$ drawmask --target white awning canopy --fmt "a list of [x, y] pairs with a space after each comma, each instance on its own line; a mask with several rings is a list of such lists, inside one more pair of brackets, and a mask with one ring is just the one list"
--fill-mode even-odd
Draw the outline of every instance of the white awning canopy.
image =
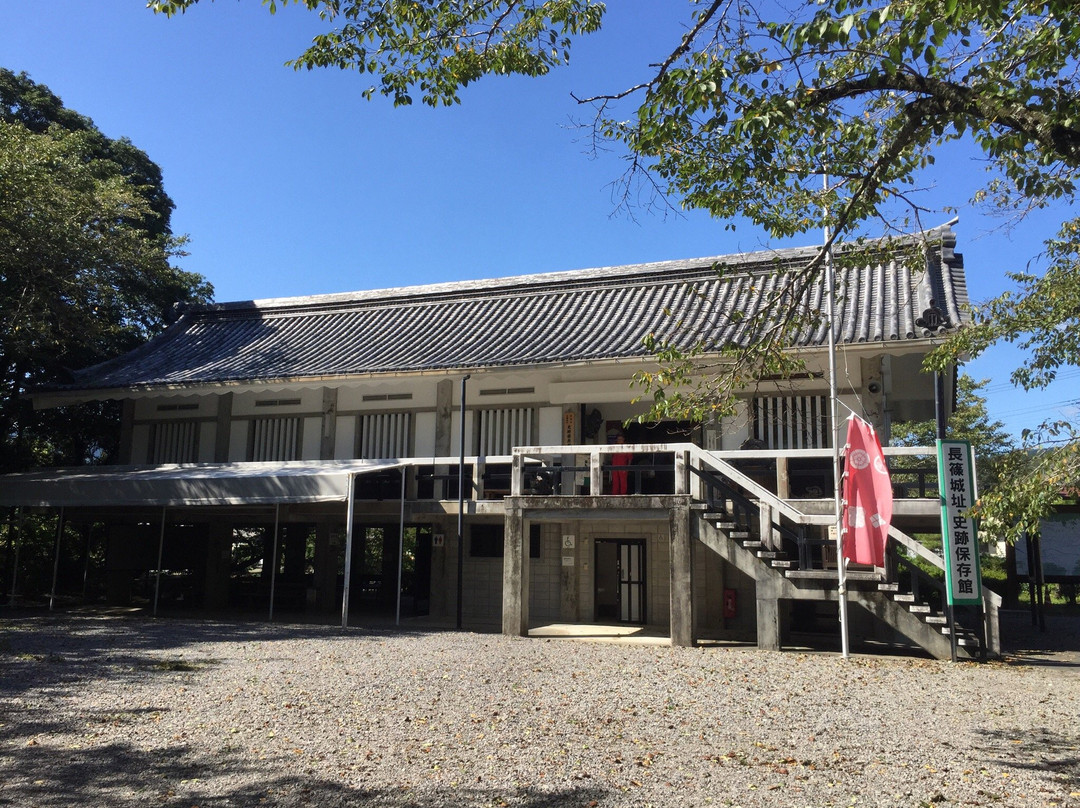
[[140, 466], [110, 466], [61, 468], [0, 476], [0, 506], [47, 507], [140, 506], [203, 506], [345, 502], [349, 499], [350, 480], [357, 476], [401, 467], [403, 463], [397, 460], [343, 460]]

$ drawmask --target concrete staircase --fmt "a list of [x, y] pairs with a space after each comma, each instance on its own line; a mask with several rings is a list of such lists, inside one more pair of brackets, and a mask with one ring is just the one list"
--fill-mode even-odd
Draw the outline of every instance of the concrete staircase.
[[[724, 560], [755, 581], [759, 647], [779, 647], [782, 633], [776, 601], [837, 601], [837, 570], [809, 568], [785, 549], [777, 549], [777, 542], [763, 542], [760, 530], [745, 507], [741, 517], [727, 511], [699, 510], [692, 535]], [[847, 574], [847, 596], [849, 604], [863, 609], [936, 658], [946, 660], [953, 658], [947, 618], [931, 604], [929, 599], [917, 597], [913, 591], [905, 591], [897, 580], [887, 580], [882, 570], [849, 570]], [[964, 630], [958, 636], [957, 658], [974, 658], [981, 654], [980, 639], [974, 632]], [[787, 548], [790, 542], [779, 542], [779, 547]]]

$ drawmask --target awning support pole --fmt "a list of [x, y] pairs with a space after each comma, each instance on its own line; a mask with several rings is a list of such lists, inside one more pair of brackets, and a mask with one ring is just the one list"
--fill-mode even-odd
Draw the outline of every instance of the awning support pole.
[[163, 549], [166, 525], [166, 515], [167, 507], [163, 505], [162, 510], [161, 525], [159, 539], [159, 549], [158, 553], [155, 585], [153, 609], [152, 614], [156, 617], [158, 613], [158, 609], [161, 579], [163, 556]]
[[84, 566], [83, 575], [82, 596], [85, 602], [87, 595], [90, 564], [90, 554], [93, 536], [93, 532], [95, 523], [91, 522], [87, 528], [86, 537], [84, 547]]
[[401, 466], [401, 490], [400, 513], [399, 548], [396, 605], [396, 619], [395, 624], [400, 626], [401, 614], [401, 596], [403, 572], [404, 554], [405, 520], [406, 466]]
[[464, 556], [463, 533], [464, 503], [464, 467], [466, 424], [466, 382], [472, 377], [468, 373], [462, 377], [460, 385], [459, 461], [458, 472], [457, 554], [456, 628], [461, 631], [463, 624], [463, 572]]
[[272, 546], [271, 567], [270, 598], [268, 618], [268, 622], [273, 622], [273, 617], [276, 583], [276, 576], [279, 563], [278, 558], [279, 517], [280, 507], [280, 503], [275, 503], [273, 538]]
[[347, 479], [348, 491], [347, 501], [346, 534], [345, 563], [342, 605], [342, 629], [348, 628], [349, 593], [352, 563], [353, 534], [355, 474], [349, 474]]
[[22, 514], [22, 508], [18, 507], [15, 511], [15, 518], [13, 523], [9, 523], [14, 531], [14, 539], [12, 571], [12, 584], [9, 603], [10, 607], [16, 605], [17, 589], [17, 577], [23, 525]]
[[57, 521], [55, 547], [53, 575], [49, 603], [49, 611], [53, 611], [57, 587], [59, 561], [61, 540], [64, 524], [64, 508], [61, 506], [58, 513]]

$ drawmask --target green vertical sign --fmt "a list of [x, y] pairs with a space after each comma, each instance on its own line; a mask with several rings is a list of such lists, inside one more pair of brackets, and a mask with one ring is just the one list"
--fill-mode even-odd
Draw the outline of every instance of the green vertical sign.
[[970, 442], [957, 440], [937, 440], [939, 492], [941, 496], [943, 549], [946, 566], [947, 599], [950, 605], [981, 605], [981, 573], [979, 563], [979, 547], [976, 524], [966, 513], [975, 503], [975, 472]]

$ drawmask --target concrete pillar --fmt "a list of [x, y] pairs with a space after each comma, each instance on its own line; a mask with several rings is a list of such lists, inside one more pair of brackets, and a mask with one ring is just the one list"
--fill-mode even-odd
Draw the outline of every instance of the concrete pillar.
[[509, 636], [527, 636], [529, 619], [529, 557], [527, 539], [528, 524], [519, 506], [506, 509], [504, 539], [502, 633]]
[[694, 623], [694, 585], [693, 576], [690, 498], [685, 496], [682, 503], [672, 508], [670, 514], [670, 621], [671, 641], [673, 646], [691, 647], [695, 644]]
[[770, 577], [759, 577], [756, 582], [757, 647], [762, 650], [780, 650], [782, 630], [778, 582]]

